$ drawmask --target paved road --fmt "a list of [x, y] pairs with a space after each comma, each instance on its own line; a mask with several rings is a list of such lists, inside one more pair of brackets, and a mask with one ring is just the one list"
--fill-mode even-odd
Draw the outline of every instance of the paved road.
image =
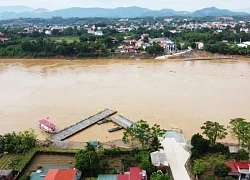
[[190, 153], [186, 151], [183, 147], [186, 144], [177, 142], [176, 141], [174, 138], [168, 138], [166, 137], [162, 142], [162, 144], [164, 148], [164, 152], [166, 153], [166, 157], [168, 162], [170, 166], [175, 180], [190, 180], [190, 179], [185, 167], [185, 164], [190, 155]]

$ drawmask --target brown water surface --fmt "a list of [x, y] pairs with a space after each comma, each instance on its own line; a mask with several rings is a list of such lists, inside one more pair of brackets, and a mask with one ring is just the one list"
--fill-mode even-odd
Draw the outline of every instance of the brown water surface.
[[[182, 129], [186, 137], [190, 138], [194, 133], [198, 132], [200, 127], [206, 120], [217, 121], [223, 124], [227, 125], [231, 118], [242, 117], [250, 120], [250, 61], [203, 61], [187, 62], [183, 61], [143, 60], [139, 61], [129, 60], [91, 60], [77, 61], [55, 60], [0, 60], [0, 134], [34, 128], [40, 139], [44, 139], [47, 135], [38, 128], [38, 120], [48, 117], [60, 129], [66, 127], [98, 112], [106, 108], [114, 109], [124, 116], [134, 121], [141, 119], [147, 120], [151, 124], [157, 123], [166, 129], [177, 128]], [[101, 126], [96, 125], [70, 138], [70, 140], [79, 141], [95, 140], [106, 141], [122, 138], [122, 131], [111, 133], [107, 133], [108, 129], [114, 128], [113, 122]]]

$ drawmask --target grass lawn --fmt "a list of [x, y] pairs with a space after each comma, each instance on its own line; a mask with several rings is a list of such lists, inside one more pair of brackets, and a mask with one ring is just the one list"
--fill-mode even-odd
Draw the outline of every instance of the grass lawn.
[[71, 43], [75, 41], [79, 42], [80, 41], [78, 36], [64, 36], [62, 37], [51, 37], [47, 38], [50, 39], [54, 41], [61, 42], [64, 40], [68, 43]]

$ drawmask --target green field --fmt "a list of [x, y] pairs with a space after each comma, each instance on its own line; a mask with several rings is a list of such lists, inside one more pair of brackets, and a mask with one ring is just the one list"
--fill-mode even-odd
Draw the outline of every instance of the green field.
[[65, 36], [61, 37], [50, 37], [46, 39], [51, 39], [52, 41], [61, 42], [64, 40], [68, 43], [71, 43], [75, 41], [79, 42], [80, 41], [78, 36]]
[[8, 165], [11, 159], [15, 157], [15, 156], [19, 156], [18, 155], [12, 154], [7, 154], [9, 155], [5, 155], [1, 158], [0, 159], [0, 169], [7, 170], [8, 170]]

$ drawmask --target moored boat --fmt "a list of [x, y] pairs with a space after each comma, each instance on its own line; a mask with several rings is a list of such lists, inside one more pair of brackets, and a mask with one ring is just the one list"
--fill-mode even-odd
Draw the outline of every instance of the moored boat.
[[46, 132], [48, 133], [55, 134], [56, 132], [56, 126], [50, 122], [49, 118], [45, 119], [43, 119], [39, 121], [40, 125], [39, 123], [40, 130], [41, 129]]

